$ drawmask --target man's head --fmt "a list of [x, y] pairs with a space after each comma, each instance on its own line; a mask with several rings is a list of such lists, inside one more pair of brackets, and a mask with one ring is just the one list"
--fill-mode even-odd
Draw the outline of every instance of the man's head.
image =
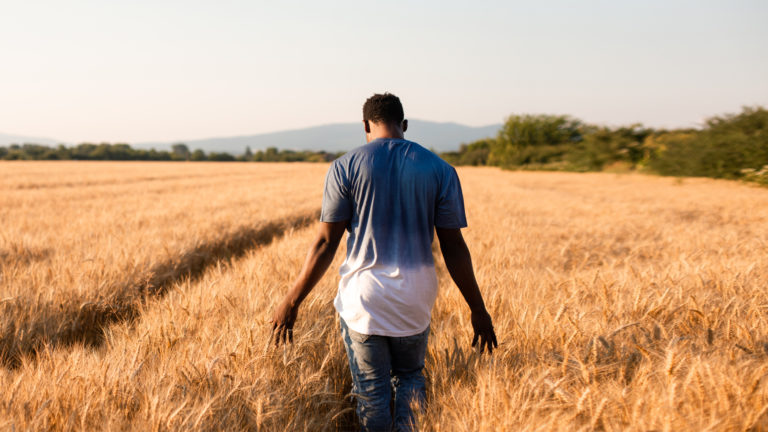
[[375, 138], [403, 138], [403, 134], [407, 128], [407, 120], [404, 119], [404, 113], [402, 105], [398, 97], [390, 93], [375, 94], [366, 100], [363, 106], [363, 119], [368, 143]]

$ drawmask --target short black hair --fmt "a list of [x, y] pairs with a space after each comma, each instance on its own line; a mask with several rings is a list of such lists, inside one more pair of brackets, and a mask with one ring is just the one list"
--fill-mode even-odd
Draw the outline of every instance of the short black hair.
[[383, 94], [375, 94], [366, 100], [363, 106], [363, 120], [379, 123], [398, 124], [402, 123], [404, 119], [404, 112], [399, 97], [387, 92]]

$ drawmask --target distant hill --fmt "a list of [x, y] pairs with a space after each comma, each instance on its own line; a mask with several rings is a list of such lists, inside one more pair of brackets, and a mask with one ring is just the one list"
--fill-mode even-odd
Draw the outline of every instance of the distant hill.
[[[132, 147], [142, 149], [170, 150], [172, 143], [183, 142], [191, 149], [201, 149], [207, 152], [224, 152], [236, 155], [243, 154], [247, 145], [254, 151], [274, 147], [281, 149], [337, 152], [350, 150], [365, 143], [365, 136], [361, 122], [316, 126], [299, 129], [252, 135], [157, 142], [131, 143]], [[409, 120], [409, 128], [404, 137], [436, 151], [441, 152], [458, 150], [460, 144], [488, 137], [495, 137], [501, 124], [477, 127], [473, 127], [451, 122], [436, 122], [420, 120]], [[79, 143], [67, 143], [53, 139], [0, 133], [0, 146], [29, 143], [53, 146], [63, 143], [69, 145]]]
[[[263, 134], [241, 136], [186, 140], [178, 140], [170, 142], [154, 142], [138, 143], [133, 146], [139, 148], [165, 150], [170, 149], [171, 144], [182, 141], [191, 149], [201, 149], [207, 152], [226, 152], [234, 155], [243, 154], [247, 145], [254, 151], [275, 147], [279, 149], [326, 151], [333, 152], [350, 150], [365, 143], [365, 136], [361, 122], [325, 125]], [[450, 122], [444, 123], [419, 120], [409, 120], [409, 128], [405, 135], [406, 139], [415, 141], [424, 146], [440, 152], [458, 150], [461, 143], [466, 143], [488, 137], [495, 137], [501, 126], [500, 124], [478, 127], [472, 127]]]
[[61, 141], [54, 140], [49, 138], [33, 137], [0, 133], [0, 146], [7, 146], [13, 144], [18, 144], [31, 143], [52, 146], [58, 145]]

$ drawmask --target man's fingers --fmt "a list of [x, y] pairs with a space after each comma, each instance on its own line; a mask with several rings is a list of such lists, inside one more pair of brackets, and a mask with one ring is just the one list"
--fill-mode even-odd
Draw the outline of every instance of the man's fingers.
[[491, 331], [490, 333], [486, 332], [480, 333], [475, 334], [472, 345], [474, 347], [479, 339], [480, 344], [479, 347], [479, 351], [481, 354], [485, 352], [486, 348], [487, 348], [489, 354], [492, 354], [494, 348], [498, 348], [498, 343], [494, 332]]
[[293, 342], [293, 329], [284, 325], [273, 328], [270, 337], [270, 343], [274, 342], [275, 347], [280, 345]]

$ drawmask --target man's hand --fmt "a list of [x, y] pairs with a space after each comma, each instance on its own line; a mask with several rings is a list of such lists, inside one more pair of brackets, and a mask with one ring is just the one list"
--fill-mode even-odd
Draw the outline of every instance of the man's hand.
[[272, 326], [271, 340], [277, 345], [284, 343], [293, 342], [293, 328], [298, 312], [299, 306], [304, 299], [318, 282], [331, 263], [339, 243], [346, 228], [348, 221], [328, 223], [324, 222], [320, 223], [317, 236], [308, 253], [299, 276], [294, 285], [274, 312], [271, 320]]
[[496, 337], [491, 318], [487, 310], [483, 309], [482, 311], [472, 312], [471, 319], [474, 332], [472, 347], [475, 347], [479, 340], [480, 344], [480, 352], [483, 353], [487, 345], [488, 354], [492, 354], [493, 349], [498, 347], [498, 343]]
[[498, 345], [491, 318], [486, 308], [475, 277], [469, 250], [464, 240], [460, 229], [450, 229], [436, 227], [436, 233], [440, 242], [440, 247], [449, 273], [472, 311], [471, 320], [474, 332], [472, 347], [476, 346], [479, 340], [481, 354], [487, 348], [490, 355]]
[[273, 316], [270, 322], [272, 323], [272, 331], [270, 341], [274, 341], [276, 346], [293, 341], [293, 327], [297, 317], [298, 308], [285, 301], [275, 309]]

